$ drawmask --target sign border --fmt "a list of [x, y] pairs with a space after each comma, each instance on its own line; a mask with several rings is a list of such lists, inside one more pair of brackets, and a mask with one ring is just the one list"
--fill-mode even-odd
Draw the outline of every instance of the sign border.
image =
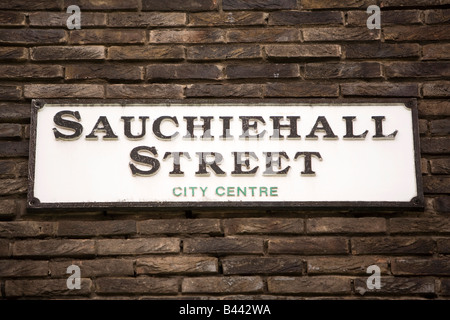
[[[183, 100], [167, 99], [32, 99], [31, 106], [31, 115], [28, 178], [27, 209], [34, 211], [40, 211], [44, 209], [49, 209], [57, 211], [85, 211], [100, 210], [129, 211], [134, 209], [147, 210], [182, 209], [186, 210], [199, 209], [218, 209], [222, 208], [233, 209], [249, 209], [260, 208], [265, 210], [296, 209], [300, 211], [311, 210], [367, 210], [371, 211], [378, 210], [396, 211], [406, 209], [412, 211], [423, 211], [425, 205], [424, 200], [421, 168], [420, 139], [418, 121], [417, 99], [386, 99], [255, 99], [187, 99]], [[196, 105], [207, 104], [225, 105], [229, 104], [248, 105], [288, 104], [311, 104], [315, 106], [326, 105], [373, 105], [402, 103], [412, 111], [412, 116], [414, 151], [416, 174], [416, 180], [417, 196], [407, 202], [379, 201], [314, 201], [310, 202], [274, 201], [222, 202], [218, 201], [210, 202], [206, 201], [190, 202], [80, 202], [41, 203], [34, 195], [35, 164], [37, 125], [37, 112], [48, 104], [65, 104], [69, 105], [80, 104], [84, 105], [113, 104], [119, 106], [142, 104], [155, 104], [165, 106], [180, 104], [190, 105], [195, 103]]]

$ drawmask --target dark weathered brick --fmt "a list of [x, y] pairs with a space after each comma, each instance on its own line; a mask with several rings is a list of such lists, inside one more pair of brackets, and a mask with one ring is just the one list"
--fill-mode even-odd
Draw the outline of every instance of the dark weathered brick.
[[446, 278], [442, 278], [444, 279], [441, 279], [440, 294], [444, 295], [445, 296], [450, 296], [450, 279]]
[[37, 221], [12, 221], [10, 222], [0, 222], [0, 237], [5, 238], [11, 238], [34, 237], [51, 236], [55, 235], [55, 224], [51, 222]]
[[255, 28], [253, 29], [231, 29], [227, 31], [227, 36], [228, 42], [254, 42], [258, 43], [265, 42], [298, 42], [300, 39], [300, 32], [298, 29], [284, 28]]
[[406, 295], [429, 294], [433, 294], [435, 291], [435, 282], [433, 278], [416, 278], [408, 277], [410, 278], [392, 277], [381, 277], [381, 289], [368, 289], [367, 284], [367, 277], [360, 278], [354, 279], [354, 285], [356, 293], [362, 295]]
[[5, 200], [0, 200], [0, 217], [9, 217], [14, 215], [16, 211], [16, 203], [14, 200], [10, 199], [3, 199]]
[[0, 26], [9, 26], [7, 27], [16, 26], [20, 26], [25, 25], [26, 20], [25, 19], [25, 14], [23, 13], [18, 12], [4, 11], [5, 12], [0, 12]]
[[262, 59], [262, 54], [261, 49], [259, 45], [225, 45], [205, 45], [191, 46], [187, 48], [187, 60], [197, 60], [201, 61], [210, 60], [220, 60], [243, 59]]
[[[436, 174], [450, 174], [450, 159], [448, 158], [444, 158], [442, 159], [431, 159], [430, 162], [431, 169], [431, 173]], [[447, 131], [450, 131], [448, 129], [450, 126], [448, 123]], [[450, 134], [450, 132], [447, 132], [447, 134]]]
[[371, 30], [367, 28], [359, 27], [361, 28], [354, 28], [323, 27], [319, 28], [313, 28], [303, 29], [302, 32], [304, 40], [308, 42], [309, 41], [361, 41], [380, 40], [380, 31], [375, 29], [376, 30]]
[[138, 221], [137, 224], [139, 233], [144, 235], [165, 234], [169, 235], [178, 234], [221, 234], [220, 220], [216, 219], [152, 219], [150, 220]]
[[419, 124], [419, 131], [420, 135], [425, 135], [428, 131], [428, 120], [423, 119], [419, 119], [418, 126]]
[[421, 151], [422, 153], [433, 154], [446, 154], [450, 153], [450, 141], [448, 138], [442, 137], [437, 137], [433, 138], [421, 138]]
[[287, 294], [287, 293], [296, 294], [347, 294], [351, 292], [350, 279], [345, 277], [333, 276], [298, 277], [277, 276], [268, 278], [268, 288], [269, 292]]
[[144, 277], [113, 277], [99, 278], [95, 280], [96, 293], [101, 294], [148, 294], [152, 293], [156, 294], [174, 294], [178, 292], [178, 280], [174, 278], [162, 278]]
[[390, 229], [391, 233], [446, 233], [450, 232], [450, 223], [449, 219], [445, 218], [391, 218], [390, 221]]
[[383, 31], [385, 40], [392, 41], [426, 41], [449, 40], [450, 38], [450, 34], [448, 33], [448, 29], [446, 25], [438, 26], [418, 26], [412, 25], [410, 26], [391, 26], [383, 27]]
[[270, 13], [269, 18], [269, 25], [317, 25], [321, 24], [332, 25], [334, 24], [339, 25], [343, 25], [343, 17], [340, 11], [319, 11], [315, 12], [293, 11], [278, 11]]
[[105, 46], [43, 46], [41, 47], [35, 47], [31, 49], [31, 59], [39, 61], [54, 60], [105, 60]]
[[218, 43], [225, 42], [225, 31], [218, 29], [193, 29], [189, 30], [150, 30], [150, 43]]
[[297, 9], [297, 0], [222, 0], [223, 9], [226, 10], [270, 10], [291, 9]]
[[430, 258], [426, 259], [422, 258], [398, 258], [391, 261], [391, 269], [393, 274], [396, 275], [446, 275], [450, 274], [450, 258]]
[[0, 239], [0, 257], [8, 257], [10, 254], [10, 245], [8, 240], [6, 240]]
[[70, 44], [105, 44], [112, 43], [135, 44], [144, 43], [146, 38], [145, 30], [127, 30], [105, 29], [80, 29], [82, 30], [70, 31]]
[[340, 45], [334, 44], [325, 44], [321, 45], [317, 44], [301, 44], [297, 45], [265, 45], [265, 51], [268, 57], [274, 59], [292, 59], [331, 58], [339, 58], [341, 55], [341, 49]]
[[386, 76], [392, 78], [412, 78], [425, 77], [429, 78], [450, 76], [450, 62], [399, 62], [395, 63], [392, 63], [385, 65]]
[[0, 99], [3, 100], [18, 100], [21, 98], [22, 94], [22, 88], [21, 86], [11, 85], [0, 85]]
[[[385, 11], [381, 10], [381, 15], [380, 13], [382, 27], [392, 25], [400, 25], [421, 24], [420, 14], [421, 12], [417, 10], [395, 10]], [[347, 11], [347, 26], [366, 26], [369, 15], [365, 10], [363, 11]]]
[[346, 63], [314, 63], [306, 64], [304, 68], [304, 75], [306, 79], [334, 78], [381, 78], [381, 66], [379, 63], [371, 62], [348, 62]]
[[170, 1], [158, 0], [142, 0], [142, 10], [147, 11], [193, 11], [191, 12], [200, 11], [206, 11], [213, 10], [217, 8], [217, 0], [193, 0], [189, 1], [177, 0]]
[[406, 43], [371, 43], [369, 44], [353, 44], [344, 46], [345, 50], [345, 55], [347, 59], [364, 59], [379, 58], [383, 59], [398, 58], [411, 58], [420, 56], [420, 47], [418, 44]]
[[295, 218], [236, 218], [232, 219], [225, 219], [223, 222], [225, 234], [300, 234], [304, 232], [304, 220]]
[[183, 251], [186, 253], [199, 253], [222, 254], [240, 254], [263, 253], [263, 239], [251, 239], [247, 238], [243, 239], [239, 238], [223, 238], [217, 237], [215, 238], [205, 238], [187, 239], [183, 241]]
[[62, 9], [62, 2], [59, 0], [37, 0], [32, 2], [25, 0], [17, 0], [15, 1], [4, 1], [0, 2], [0, 9], [5, 9], [28, 10], [58, 10]]
[[[30, 26], [45, 27], [60, 27], [67, 28], [67, 20], [72, 13], [61, 14], [60, 12], [34, 12], [27, 15], [29, 16]], [[106, 13], [100, 13], [82, 12], [81, 27], [95, 27], [106, 26]]]
[[425, 193], [450, 193], [450, 176], [424, 176], [423, 179], [423, 188]]
[[306, 219], [307, 233], [381, 233], [386, 231], [386, 224], [385, 219], [381, 218], [311, 218], [313, 219]]
[[271, 254], [293, 254], [310, 255], [333, 254], [348, 254], [348, 244], [346, 238], [330, 237], [298, 237], [300, 238], [270, 239], [268, 242], [268, 252]]
[[263, 92], [262, 85], [256, 84], [194, 84], [186, 86], [186, 96], [189, 97], [240, 97], [244, 98], [257, 97], [261, 97]]
[[24, 96], [27, 98], [104, 98], [104, 90], [103, 85], [91, 84], [25, 84], [24, 87]]
[[28, 57], [28, 50], [27, 48], [19, 47], [0, 47], [0, 60], [9, 61], [25, 61]]
[[163, 12], [165, 13], [157, 12], [143, 12], [139, 13], [110, 13], [108, 16], [108, 27], [155, 27], [182, 26], [186, 24], [186, 14], [178, 12]]
[[136, 239], [103, 239], [97, 240], [97, 255], [133, 255], [140, 254], [163, 253], [176, 253], [180, 251], [180, 240], [176, 238], [140, 238]]
[[37, 79], [42, 78], [53, 79], [62, 78], [64, 73], [63, 67], [56, 65], [0, 65], [0, 78], [9, 79]]
[[372, 4], [374, 4], [373, 1], [367, 0], [302, 0], [301, 3], [303, 9], [323, 9], [346, 8], [360, 8], [365, 9]]
[[69, 296], [88, 296], [92, 290], [92, 281], [89, 279], [81, 278], [80, 289], [76, 290], [70, 290], [67, 286], [67, 279], [45, 279], [23, 280], [5, 280], [5, 289], [6, 297], [46, 297]]
[[174, 84], [146, 84], [140, 85], [136, 84], [117, 84], [113, 85], [106, 86], [106, 97], [109, 98], [174, 98], [172, 99], [182, 98], [183, 94], [183, 86]]
[[131, 220], [100, 221], [78, 221], [66, 220], [58, 222], [58, 230], [57, 232], [58, 236], [73, 236], [77, 237], [88, 236], [108, 236], [127, 235], [131, 235], [136, 233], [136, 222]]
[[139, 0], [129, 0], [127, 1], [117, 0], [99, 1], [93, 0], [64, 0], [64, 9], [71, 5], [77, 5], [83, 10], [131, 10], [136, 11], [138, 7]]
[[104, 259], [82, 260], [56, 261], [50, 261], [49, 264], [50, 273], [52, 277], [68, 277], [67, 269], [71, 264], [80, 267], [80, 272], [82, 277], [91, 277], [114, 276], [133, 276], [134, 274], [133, 259], [119, 259], [115, 258], [113, 259]]
[[384, 7], [426, 7], [439, 5], [450, 4], [449, 0], [383, 0], [382, 3]]
[[450, 102], [446, 101], [432, 100], [421, 100], [418, 105], [419, 115], [422, 116], [449, 116], [450, 114]]
[[108, 59], [115, 60], [181, 60], [185, 58], [184, 47], [175, 45], [171, 46], [167, 46], [162, 45], [158, 46], [111, 46], [108, 50]]
[[438, 82], [434, 83], [427, 83], [423, 84], [423, 93], [424, 97], [448, 97], [450, 94], [450, 82]]
[[423, 60], [433, 60], [446, 59], [450, 59], [450, 44], [442, 43], [434, 43], [430, 44], [427, 44], [422, 47], [423, 53]]
[[49, 273], [48, 261], [22, 260], [0, 260], [0, 277], [32, 277], [34, 276], [47, 277]]
[[450, 211], [450, 196], [442, 195], [435, 197], [434, 200], [433, 207], [435, 211], [443, 213], [449, 213]]
[[126, 65], [95, 64], [78, 64], [76, 65], [70, 65], [66, 66], [65, 71], [65, 78], [69, 80], [78, 79], [96, 79], [119, 80], [142, 80], [143, 67]]
[[426, 10], [425, 13], [425, 23], [428, 24], [438, 24], [449, 23], [450, 21], [450, 9], [443, 9], [441, 10]]
[[59, 44], [67, 42], [66, 36], [66, 32], [61, 29], [30, 29], [27, 28], [23, 29], [0, 29], [0, 44]]
[[226, 68], [226, 77], [229, 79], [262, 78], [298, 78], [300, 75], [299, 65], [295, 64], [241, 64], [237, 65], [228, 65]]
[[244, 256], [240, 257], [228, 257], [221, 259], [221, 261], [224, 275], [239, 274], [301, 274], [303, 270], [303, 263], [301, 258], [293, 257], [247, 257]]
[[19, 194], [23, 194], [27, 192], [27, 180], [25, 179], [0, 179], [0, 195], [8, 195]]
[[450, 134], [450, 118], [448, 118], [444, 119], [434, 120], [430, 121], [430, 131], [432, 135], [443, 136]]
[[414, 238], [394, 237], [370, 237], [365, 238], [352, 238], [351, 241], [353, 254], [432, 254], [434, 249], [434, 241], [431, 239]]
[[257, 293], [263, 291], [263, 282], [260, 277], [250, 276], [238, 276], [216, 277], [206, 277], [184, 278], [182, 281], [182, 292], [185, 293]]
[[260, 12], [203, 12], [201, 13], [194, 13], [189, 15], [189, 26], [230, 26], [261, 25], [265, 25], [267, 14]]
[[148, 65], [146, 68], [146, 74], [145, 78], [154, 80], [159, 79], [202, 79], [217, 80], [222, 77], [222, 67], [218, 65], [210, 64], [155, 64], [153, 65]]
[[339, 89], [337, 84], [314, 83], [308, 82], [292, 82], [290, 83], [268, 83], [266, 86], [265, 96], [270, 97], [337, 97], [339, 94]]
[[450, 253], [450, 238], [443, 238], [441, 239], [437, 239], [437, 252], [442, 254], [446, 254]]
[[341, 84], [341, 91], [344, 96], [373, 96], [396, 97], [419, 97], [419, 89], [417, 84], [409, 84], [405, 83], [401, 84], [385, 83], [387, 84], [371, 83], [350, 83], [346, 84]]
[[382, 274], [387, 274], [389, 270], [388, 263], [388, 259], [383, 257], [374, 257], [370, 256], [366, 257], [350, 256], [352, 257], [307, 257], [307, 270], [308, 274], [333, 274], [356, 275], [367, 275], [367, 268], [372, 265], [376, 265], [379, 267]]
[[92, 240], [78, 240], [56, 239], [49, 240], [23, 240], [14, 242], [12, 249], [12, 253], [14, 257], [37, 257], [41, 256], [56, 257], [74, 257], [91, 256], [95, 255], [95, 242]]
[[160, 257], [140, 258], [136, 260], [136, 273], [139, 274], [209, 274], [218, 272], [218, 263], [217, 258], [209, 257], [174, 256], [169, 256], [165, 257]]
[[15, 142], [5, 141], [0, 141], [0, 156], [3, 157], [15, 157], [28, 156], [29, 152], [29, 145], [28, 141], [19, 141]]
[[20, 124], [4, 123], [0, 123], [0, 138], [12, 138], [12, 139], [16, 138], [20, 138], [22, 135], [22, 127]]

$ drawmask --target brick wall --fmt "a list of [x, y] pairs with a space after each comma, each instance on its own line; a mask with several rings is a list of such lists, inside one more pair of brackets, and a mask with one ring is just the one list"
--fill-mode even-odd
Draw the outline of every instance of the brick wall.
[[[0, 3], [0, 299], [33, 298], [142, 298], [159, 297], [268, 298], [272, 299], [336, 297], [348, 299], [371, 298], [407, 298], [444, 299], [450, 297], [450, 60], [450, 0], [174, 0], [170, 1], [154, 0], [13, 0]], [[164, 99], [283, 98], [344, 100], [355, 98], [370, 102], [380, 98], [418, 99], [423, 184], [426, 203], [424, 212], [369, 212], [331, 211], [233, 210], [225, 208], [213, 211], [113, 212], [30, 213], [26, 207], [30, 106], [32, 98]], [[368, 30], [366, 8], [374, 3], [382, 7], [381, 30]], [[366, 290], [367, 267], [374, 264], [381, 268], [381, 290]], [[82, 18], [80, 30], [69, 30], [66, 25], [68, 5], [80, 5]], [[72, 264], [81, 266], [81, 290], [68, 290], [66, 268]]]

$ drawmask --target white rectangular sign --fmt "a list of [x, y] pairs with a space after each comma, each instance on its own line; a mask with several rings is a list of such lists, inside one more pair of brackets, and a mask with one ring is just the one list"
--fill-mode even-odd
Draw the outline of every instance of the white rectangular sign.
[[30, 208], [133, 207], [215, 207], [219, 206], [312, 207], [368, 206], [381, 207], [417, 207], [422, 205], [423, 198], [421, 189], [416, 112], [415, 107], [406, 107], [404, 103], [394, 104], [350, 104], [346, 105], [272, 104], [132, 104], [62, 104], [33, 101], [29, 204]]

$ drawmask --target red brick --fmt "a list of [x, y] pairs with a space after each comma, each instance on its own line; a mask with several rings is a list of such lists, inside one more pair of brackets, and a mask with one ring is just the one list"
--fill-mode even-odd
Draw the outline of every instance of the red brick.
[[352, 248], [352, 253], [355, 254], [418, 254], [432, 254], [434, 249], [434, 241], [431, 239], [416, 238], [396, 237], [369, 237], [365, 238], [351, 238]]
[[317, 79], [324, 78], [328, 79], [343, 78], [382, 78], [381, 70], [381, 66], [379, 63], [371, 62], [347, 62], [345, 63], [310, 63], [305, 65], [304, 70], [304, 75], [306, 79]]
[[311, 218], [313, 219], [306, 219], [307, 233], [317, 233], [381, 233], [386, 232], [386, 224], [385, 219], [381, 218]]
[[344, 96], [372, 96], [395, 97], [419, 97], [419, 89], [417, 84], [409, 84], [405, 83], [401, 84], [385, 83], [387, 84], [371, 83], [363, 83], [365, 84], [357, 83], [341, 84], [341, 91]]
[[424, 176], [423, 179], [423, 185], [424, 193], [441, 193], [446, 194], [450, 193], [450, 176]]
[[70, 290], [67, 286], [67, 279], [47, 279], [25, 280], [5, 280], [5, 289], [6, 297], [46, 297], [69, 296], [88, 296], [92, 290], [92, 281], [89, 279], [81, 278], [80, 290]]
[[236, 218], [232, 219], [227, 219], [223, 220], [225, 234], [300, 234], [304, 232], [304, 220], [294, 218], [290, 219], [286, 218]]
[[136, 234], [136, 222], [131, 220], [98, 221], [82, 221], [66, 220], [58, 222], [58, 230], [57, 232], [58, 236], [69, 237], [103, 236], [108, 236], [131, 235]]
[[251, 239], [247, 238], [243, 239], [239, 238], [226, 238], [216, 237], [214, 238], [205, 238], [187, 239], [183, 241], [183, 251], [186, 253], [199, 253], [222, 254], [242, 254], [263, 253], [263, 240], [257, 239]]
[[271, 254], [291, 254], [310, 255], [333, 254], [348, 254], [348, 244], [347, 239], [335, 237], [297, 237], [295, 238], [288, 238], [270, 239], [268, 243], [268, 252]]
[[69, 80], [78, 79], [82, 80], [85, 79], [95, 79], [118, 80], [142, 80], [143, 67], [127, 65], [94, 64], [78, 64], [76, 65], [70, 65], [66, 66], [65, 71], [65, 79]]
[[297, 277], [277, 276], [268, 278], [268, 290], [273, 293], [290, 294], [321, 294], [325, 295], [336, 294], [338, 295], [343, 294], [348, 294], [351, 292], [350, 279], [345, 277], [333, 276]]
[[391, 26], [383, 27], [383, 31], [385, 40], [394, 41], [427, 41], [448, 40], [450, 39], [450, 35], [448, 32], [448, 27], [444, 25], [440, 26], [416, 26], [412, 25], [410, 26]]
[[440, 233], [446, 233], [450, 232], [450, 223], [449, 219], [445, 218], [392, 218], [390, 221], [390, 229], [391, 233], [431, 233], [435, 234]]
[[40, 256], [57, 257], [74, 257], [91, 256], [95, 255], [95, 244], [93, 240], [78, 240], [56, 239], [49, 240], [23, 240], [14, 242], [12, 249], [12, 253], [14, 257], [36, 257]]
[[242, 97], [240, 98], [261, 97], [262, 95], [262, 85], [256, 84], [193, 84], [191, 85], [187, 85], [186, 90], [186, 96], [189, 97]]
[[103, 85], [91, 84], [25, 84], [24, 87], [24, 96], [27, 98], [104, 98], [104, 90]]
[[344, 46], [345, 50], [345, 57], [348, 59], [367, 59], [378, 58], [382, 59], [399, 58], [411, 58], [420, 56], [420, 45], [416, 44], [404, 43], [371, 43], [369, 44], [352, 44]]
[[259, 45], [228, 45], [207, 45], [189, 46], [187, 49], [187, 59], [195, 61], [196, 60], [200, 61], [211, 60], [253, 59], [262, 59], [261, 49]]
[[0, 60], [9, 61], [24, 61], [28, 59], [28, 50], [27, 48], [19, 47], [0, 47]]
[[222, 67], [218, 65], [210, 64], [156, 64], [154, 65], [148, 65], [146, 68], [146, 74], [145, 78], [154, 80], [159, 79], [200, 79], [219, 80], [222, 76]]
[[108, 59], [113, 60], [155, 60], [181, 60], [185, 58], [184, 48], [181, 46], [172, 45], [170, 46], [158, 45], [160, 46], [113, 46], [109, 47], [108, 52]]
[[298, 78], [300, 75], [299, 65], [295, 64], [258, 64], [260, 65], [252, 64], [241, 64], [237, 65], [228, 65], [226, 68], [226, 77], [229, 79], [235, 79], [258, 78]]
[[218, 263], [217, 258], [207, 257], [176, 256], [175, 256], [169, 256], [165, 257], [160, 257], [140, 258], [136, 260], [136, 273], [138, 274], [209, 274], [218, 272]]
[[144, 277], [111, 277], [99, 278], [95, 280], [96, 293], [101, 294], [151, 294], [149, 293], [158, 294], [174, 294], [178, 292], [178, 280], [174, 278], [162, 278]]
[[189, 30], [150, 30], [150, 43], [218, 43], [225, 41], [225, 34], [223, 30], [217, 29], [193, 29]]
[[203, 12], [201, 13], [194, 13], [189, 15], [189, 26], [226, 26], [265, 25], [266, 23], [267, 14], [260, 12]]
[[391, 261], [391, 270], [394, 275], [435, 275], [448, 276], [450, 273], [450, 258], [426, 258], [428, 259], [420, 258], [398, 258]]
[[41, 78], [46, 79], [55, 79], [63, 77], [64, 70], [62, 66], [54, 65], [0, 65], [0, 78], [7, 79], [37, 79]]
[[114, 44], [118, 43], [127, 44], [134, 44], [145, 43], [146, 35], [144, 30], [127, 30], [105, 29], [80, 29], [82, 30], [70, 31], [70, 44], [106, 44], [110, 43]]
[[18, 100], [21, 98], [22, 94], [22, 88], [21, 86], [11, 85], [0, 85], [0, 99], [3, 100]]
[[66, 270], [70, 265], [74, 265], [78, 266], [82, 277], [92, 277], [115, 276], [134, 276], [134, 267], [133, 265], [134, 261], [130, 259], [122, 259], [115, 258], [111, 259], [103, 259], [81, 260], [74, 260], [74, 259], [62, 261], [51, 260], [49, 263], [49, 269], [52, 277], [61, 277], [65, 278], [70, 277]]
[[136, 11], [138, 7], [139, 0], [127, 0], [129, 1], [115, 0], [102, 1], [92, 0], [64, 0], [64, 9], [71, 5], [77, 5], [83, 10], [131, 10]]
[[38, 237], [51, 236], [55, 235], [55, 231], [56, 227], [54, 223], [50, 222], [32, 221], [12, 221], [10, 222], [0, 222], [0, 238], [10, 238], [21, 237], [19, 238], [28, 237]]
[[252, 257], [244, 256], [240, 257], [228, 257], [221, 259], [222, 268], [225, 275], [238, 274], [301, 274], [303, 271], [303, 263], [301, 258], [293, 257]]
[[314, 83], [308, 82], [298, 82], [282, 83], [268, 83], [266, 86], [265, 96], [270, 97], [337, 97], [339, 94], [339, 89], [337, 84]]
[[307, 42], [312, 41], [361, 41], [380, 40], [380, 30], [371, 30], [367, 28], [342, 28], [322, 27], [320, 28], [310, 28], [302, 30], [304, 40]]
[[422, 47], [423, 51], [423, 60], [435, 60], [446, 59], [450, 59], [450, 44], [442, 43], [434, 43], [430, 44], [427, 44]]
[[108, 16], [108, 27], [161, 27], [178, 26], [182, 26], [186, 24], [186, 13], [172, 12], [157, 13], [155, 12], [142, 12], [140, 13], [110, 13]]
[[102, 256], [109, 255], [136, 255], [140, 254], [163, 253], [176, 253], [180, 251], [180, 240], [176, 238], [139, 238], [135, 239], [100, 239], [96, 241], [97, 247], [97, 254]]
[[5, 278], [16, 277], [47, 277], [49, 273], [48, 261], [22, 260], [0, 260], [0, 275]]
[[341, 49], [340, 45], [332, 44], [300, 44], [298, 45], [269, 45], [265, 46], [265, 51], [268, 57], [272, 59], [295, 59], [328, 58], [339, 58], [341, 55]]
[[137, 84], [116, 84], [114, 85], [110, 85], [106, 87], [106, 98], [134, 98], [132, 99], [140, 98], [170, 98], [175, 99], [183, 97], [183, 85], [167, 84], [145, 84], [141, 85]]
[[44, 46], [42, 47], [35, 47], [31, 49], [31, 59], [40, 61], [51, 60], [105, 60], [105, 46]]
[[[29, 14], [30, 26], [45, 27], [60, 27], [67, 28], [67, 20], [72, 13], [61, 14], [60, 12], [35, 12]], [[95, 27], [106, 26], [106, 13], [98, 13], [82, 12], [81, 26], [82, 28], [89, 27]], [[82, 10], [85, 8], [79, 8]]]
[[231, 29], [227, 31], [227, 36], [228, 42], [254, 42], [258, 43], [265, 42], [296, 42], [300, 41], [300, 31], [296, 29], [286, 28], [255, 28], [253, 29]]
[[187, 11], [191, 12], [200, 11], [207, 11], [217, 9], [217, 0], [192, 0], [188, 1], [178, 0], [169, 1], [159, 0], [142, 0], [142, 10], [147, 11]]
[[423, 87], [423, 93], [424, 97], [448, 97], [450, 94], [450, 82], [438, 82], [434, 83], [427, 83], [423, 84], [422, 89]]
[[226, 277], [206, 277], [184, 278], [182, 281], [182, 292], [185, 293], [253, 293], [263, 292], [263, 282], [260, 277], [248, 276], [247, 277], [241, 276], [228, 276]]
[[179, 234], [208, 234], [212, 235], [221, 233], [220, 221], [216, 219], [152, 219], [150, 220], [138, 221], [137, 223], [139, 234], [146, 235], [164, 234], [168, 235]]
[[34, 44], [57, 44], [66, 43], [66, 31], [59, 29], [0, 29], [0, 44], [27, 44], [25, 45]]
[[309, 275], [316, 274], [332, 274], [355, 275], [367, 275], [367, 268], [372, 265], [377, 265], [380, 269], [382, 274], [386, 274], [389, 272], [388, 259], [383, 257], [374, 257], [370, 256], [366, 257], [362, 256], [354, 256], [346, 257], [307, 257], [307, 271]]

